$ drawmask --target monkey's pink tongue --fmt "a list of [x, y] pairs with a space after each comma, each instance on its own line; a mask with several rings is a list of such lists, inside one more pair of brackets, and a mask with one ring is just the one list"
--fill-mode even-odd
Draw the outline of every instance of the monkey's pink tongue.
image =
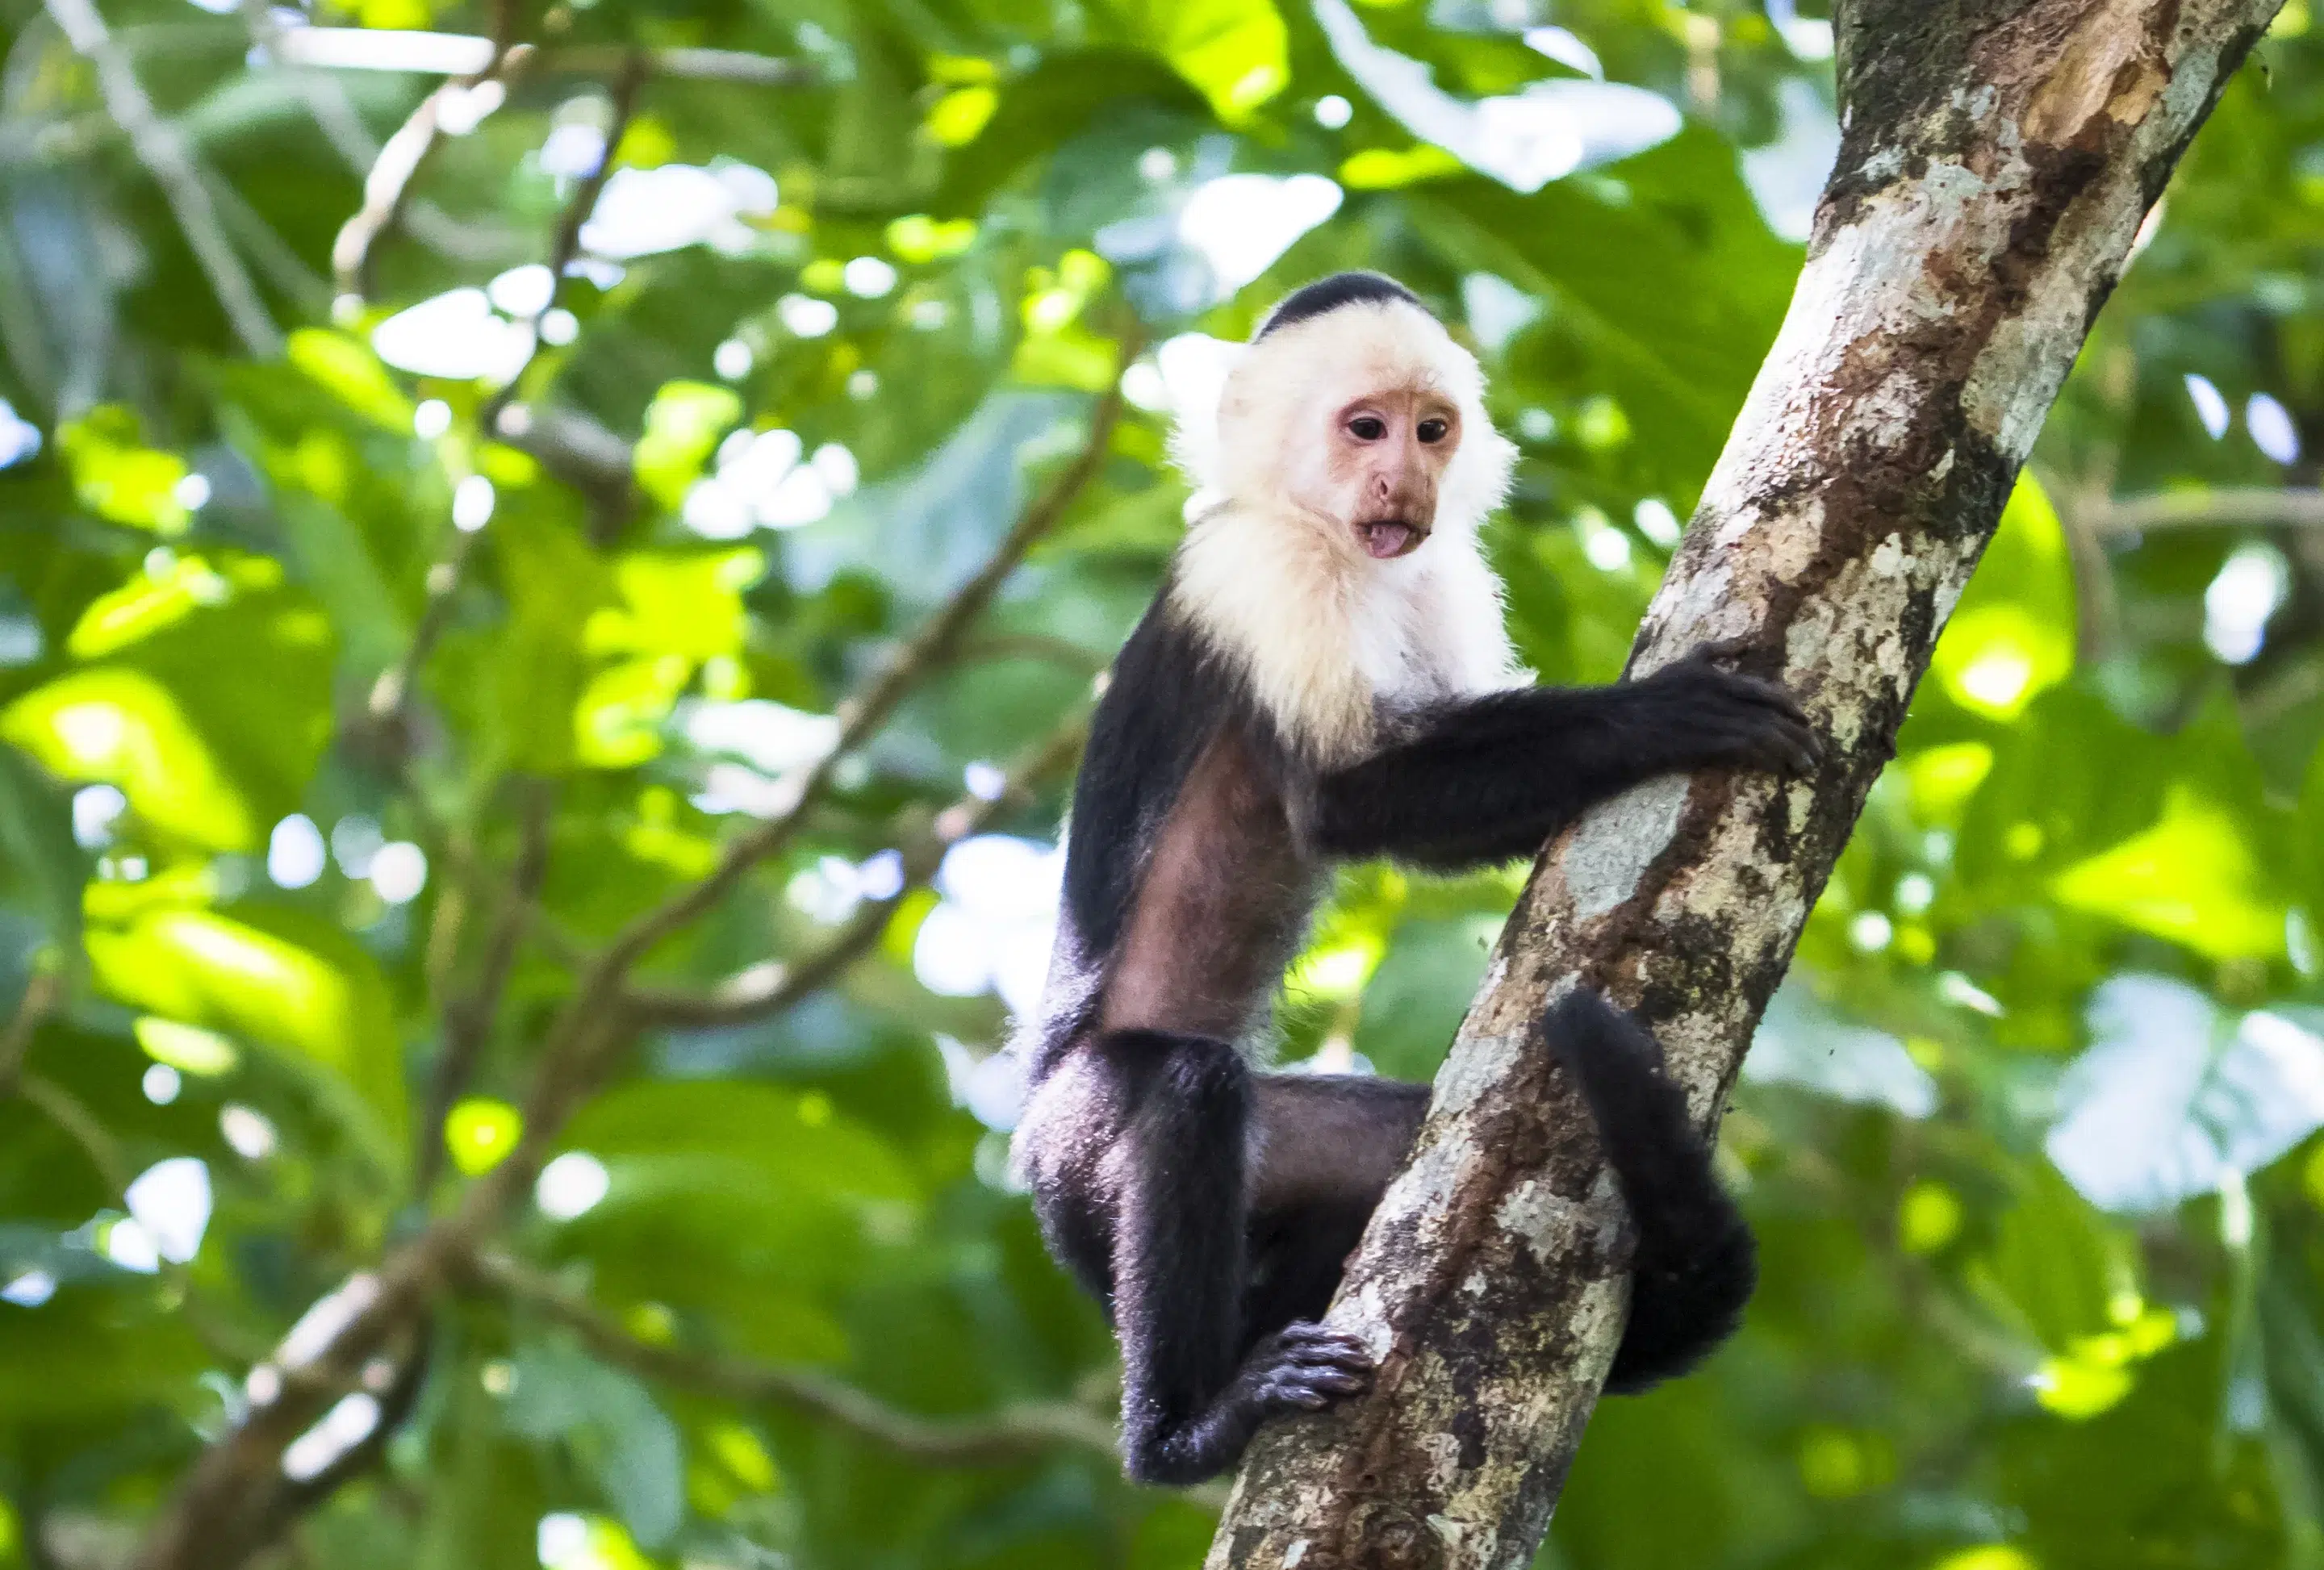
[[1361, 531], [1362, 539], [1369, 555], [1377, 559], [1391, 559], [1403, 554], [1413, 540], [1414, 531], [1404, 524], [1391, 522], [1365, 525]]

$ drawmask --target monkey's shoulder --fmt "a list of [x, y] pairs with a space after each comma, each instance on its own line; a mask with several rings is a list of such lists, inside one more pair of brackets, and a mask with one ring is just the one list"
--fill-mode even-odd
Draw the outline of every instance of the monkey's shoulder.
[[1223, 739], [1268, 790], [1280, 790], [1298, 769], [1238, 664], [1174, 610], [1166, 591], [1151, 606], [1119, 655], [1096, 712], [1073, 800], [1065, 879], [1066, 913], [1090, 951], [1105, 951], [1118, 938], [1135, 895], [1139, 874], [1157, 832], [1206, 753]]

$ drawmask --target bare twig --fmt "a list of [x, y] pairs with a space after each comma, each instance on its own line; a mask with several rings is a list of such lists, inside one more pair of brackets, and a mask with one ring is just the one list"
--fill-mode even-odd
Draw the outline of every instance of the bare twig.
[[2101, 535], [2118, 535], [2158, 529], [2210, 527], [2324, 527], [2324, 490], [2305, 488], [2228, 487], [2156, 493], [2121, 499], [2087, 508], [2090, 528]]
[[[363, 203], [337, 233], [332, 248], [333, 271], [340, 296], [360, 302], [367, 294], [372, 260], [379, 240], [393, 226], [403, 211], [413, 179], [440, 142], [445, 112], [487, 81], [505, 84], [522, 72], [533, 59], [533, 47], [514, 40], [515, 8], [502, 5], [495, 7], [495, 37], [471, 40], [475, 48], [472, 62], [452, 75], [456, 78], [430, 92], [376, 152], [365, 179]], [[272, 26], [270, 20], [259, 25], [261, 45], [279, 60], [292, 60], [297, 44], [309, 30]], [[374, 38], [368, 30], [339, 30]], [[338, 140], [344, 148], [351, 145], [343, 129]]]
[[508, 409], [523, 376], [540, 353], [540, 324], [564, 292], [567, 271], [579, 255], [581, 235], [612, 174], [647, 78], [646, 52], [632, 49], [624, 55], [613, 89], [611, 115], [597, 165], [576, 184], [564, 207], [550, 246], [547, 263], [551, 280], [549, 293], [524, 321], [530, 345], [524, 363], [484, 404], [478, 414], [478, 426], [488, 436], [497, 435], [503, 411]]
[[61, 1005], [65, 995], [64, 978], [54, 969], [35, 969], [28, 979], [15, 1010], [4, 1027], [0, 1027], [0, 1099], [13, 1093], [32, 1040], [42, 1022]]
[[878, 941], [890, 916], [908, 895], [934, 878], [949, 847], [1029, 804], [1040, 785], [1065, 771], [1079, 755], [1087, 732], [1086, 716], [1075, 715], [1029, 752], [999, 791], [988, 798], [967, 795], [940, 813], [926, 831], [899, 850], [903, 873], [895, 894], [862, 903], [834, 935], [795, 966], [771, 962], [742, 971], [712, 990], [701, 993], [632, 988], [627, 1003], [642, 1024], [699, 1027], [741, 1024], [778, 1015], [831, 983]]
[[444, 1008], [442, 1042], [431, 1079], [415, 1164], [414, 1192], [424, 1197], [440, 1174], [446, 1155], [445, 1124], [454, 1104], [466, 1089], [489, 1034], [547, 871], [554, 791], [545, 781], [521, 781], [520, 846], [509, 875], [502, 909], [487, 937], [473, 989]]
[[[633, 115], [644, 76], [634, 50], [615, 91], [614, 111], [599, 165], [572, 193], [561, 215], [547, 262], [552, 280], [549, 297], [527, 322], [532, 346], [518, 372], [480, 409], [477, 424], [487, 438], [493, 435], [524, 372], [538, 352], [540, 322], [562, 291], [566, 271], [578, 254], [580, 234], [613, 170], [618, 148]], [[452, 605], [466, 574], [478, 532], [455, 528], [443, 557], [431, 568], [427, 580], [428, 599], [404, 656], [377, 678], [367, 702], [371, 720], [392, 742], [401, 729], [414, 684], [434, 646], [448, 625]]]
[[[841, 707], [839, 734], [824, 755], [785, 779], [786, 799], [770, 822], [730, 842], [713, 872], [629, 926], [607, 950], [604, 963], [622, 973], [659, 941], [714, 907], [759, 863], [779, 852], [792, 839], [807, 812], [826, 793], [840, 760], [878, 730], [910, 687], [951, 656], [962, 638], [1034, 544], [1053, 529], [1105, 461], [1124, 404], [1118, 381], [1096, 402], [1084, 445], [1042, 496], [1027, 510], [988, 561], [918, 633], [895, 651], [861, 693]], [[1136, 344], [1123, 344], [1122, 362], [1135, 358]]]
[[496, 1251], [486, 1250], [472, 1262], [475, 1277], [511, 1302], [574, 1332], [586, 1347], [604, 1359], [653, 1379], [733, 1402], [783, 1408], [836, 1425], [928, 1464], [966, 1466], [1005, 1464], [1065, 1447], [1093, 1451], [1111, 1460], [1115, 1454], [1114, 1424], [1093, 1410], [1065, 1402], [1021, 1403], [973, 1419], [930, 1418], [901, 1410], [825, 1374], [641, 1340], [554, 1281]]
[[133, 149], [158, 184], [244, 349], [254, 358], [270, 359], [281, 353], [283, 342], [252, 280], [225, 234], [201, 171], [180, 132], [158, 113], [91, 0], [45, 0], [46, 8], [77, 52], [91, 61], [109, 115], [129, 137]]
[[[493, 41], [473, 35], [355, 28], [302, 27], [278, 31], [269, 44], [274, 58], [285, 65], [459, 76], [474, 75], [488, 69], [493, 58]], [[670, 47], [645, 50], [645, 68], [655, 77], [765, 87], [794, 87], [811, 84], [817, 78], [812, 68], [794, 60], [717, 49]], [[541, 48], [533, 69], [541, 73], [601, 76], [619, 69], [629, 51], [621, 46], [575, 45]]]

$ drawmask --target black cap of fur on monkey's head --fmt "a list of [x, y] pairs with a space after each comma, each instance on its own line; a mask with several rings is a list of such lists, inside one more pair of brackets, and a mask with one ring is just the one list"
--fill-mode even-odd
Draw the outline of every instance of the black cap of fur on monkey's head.
[[1293, 326], [1351, 304], [1399, 301], [1426, 310], [1417, 296], [1397, 281], [1378, 273], [1359, 271], [1340, 272], [1303, 287], [1284, 298], [1265, 317], [1251, 337], [1254, 344], [1280, 328]]

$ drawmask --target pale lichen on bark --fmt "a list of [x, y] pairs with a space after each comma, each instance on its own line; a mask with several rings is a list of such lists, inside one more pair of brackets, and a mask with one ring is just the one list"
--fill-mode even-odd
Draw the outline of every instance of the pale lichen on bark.
[[1520, 1567], [1534, 1555], [1621, 1330], [1626, 1290], [1623, 1216], [1584, 1116], [1532, 1039], [1555, 993], [1576, 983], [1600, 987], [1651, 1024], [1699, 1116], [1712, 1121], [1816, 896], [1893, 745], [1914, 686], [2144, 215], [2228, 76], [2273, 15], [2279, 0], [1863, 0], [1839, 7], [1844, 139], [1793, 303], [1639, 635], [1631, 668], [1648, 671], [1705, 644], [1798, 692], [1831, 740], [1831, 757], [1807, 781], [1721, 774], [1651, 783], [1593, 813], [1550, 849], [1521, 898], [1443, 1071], [1415, 1155], [1380, 1205], [1330, 1317], [1381, 1354], [1375, 1393], [1331, 1414], [1277, 1424], [1253, 1447], [1209, 1556], [1209, 1568]]

